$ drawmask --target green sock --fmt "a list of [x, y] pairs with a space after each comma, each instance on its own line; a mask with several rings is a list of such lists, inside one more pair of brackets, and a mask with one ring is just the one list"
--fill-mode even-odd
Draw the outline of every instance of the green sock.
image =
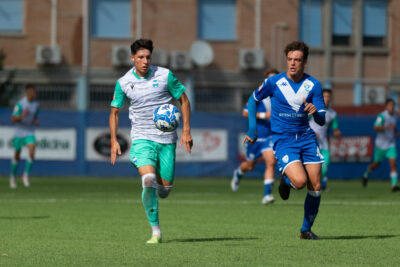
[[146, 214], [151, 226], [155, 226], [159, 225], [158, 208], [158, 200], [156, 194], [156, 189], [152, 187], [144, 187], [142, 193], [142, 200], [145, 211]]
[[18, 166], [18, 161], [16, 161], [13, 159], [11, 163], [11, 176], [15, 177]]
[[369, 178], [370, 172], [368, 169], [364, 172], [364, 177]]
[[326, 163], [322, 163], [321, 174], [321, 183], [323, 180], [323, 178], [327, 176], [328, 166], [328, 164]]
[[25, 174], [29, 175], [33, 164], [33, 161], [29, 160], [27, 160], [25, 168]]
[[398, 177], [397, 172], [392, 172], [390, 175], [391, 180], [392, 184], [392, 187], [396, 186], [398, 181]]

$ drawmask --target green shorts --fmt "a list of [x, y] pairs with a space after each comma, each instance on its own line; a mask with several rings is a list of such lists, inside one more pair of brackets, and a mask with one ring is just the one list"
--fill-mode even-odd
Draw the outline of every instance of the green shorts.
[[14, 137], [13, 142], [14, 149], [17, 151], [20, 151], [24, 145], [28, 145], [29, 144], [37, 142], [34, 135], [28, 135], [30, 136], [22, 137]]
[[326, 165], [329, 165], [330, 163], [330, 154], [329, 149], [321, 149], [320, 151], [324, 158], [324, 163], [322, 164]]
[[162, 144], [148, 140], [141, 139], [135, 140], [132, 143], [129, 157], [132, 164], [137, 168], [139, 168], [146, 165], [150, 165], [154, 166], [157, 175], [163, 179], [169, 182], [173, 182], [174, 178], [175, 164], [175, 156], [176, 144]]
[[396, 147], [395, 148], [394, 146], [387, 149], [375, 148], [373, 159], [374, 162], [382, 162], [385, 157], [388, 158], [397, 158], [397, 154]]

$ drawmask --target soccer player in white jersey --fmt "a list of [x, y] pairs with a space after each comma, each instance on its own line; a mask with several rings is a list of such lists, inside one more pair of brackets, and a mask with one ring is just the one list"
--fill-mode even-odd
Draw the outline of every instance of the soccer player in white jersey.
[[330, 163], [329, 145], [328, 138], [328, 130], [331, 129], [334, 137], [341, 138], [341, 132], [339, 128], [338, 120], [336, 111], [331, 107], [331, 97], [332, 91], [329, 89], [323, 89], [323, 96], [325, 105], [327, 109], [325, 116], [325, 124], [321, 126], [315, 122], [313, 116], [311, 116], [310, 121], [310, 125], [312, 129], [313, 129], [317, 136], [318, 141], [320, 150], [324, 158], [324, 163], [322, 163], [321, 174], [321, 189], [326, 191], [327, 187], [328, 176], [327, 178], [328, 167]]
[[153, 41], [145, 39], [139, 39], [131, 44], [131, 59], [134, 63], [134, 67], [118, 80], [115, 87], [114, 97], [111, 103], [111, 113], [109, 119], [109, 123], [111, 138], [111, 164], [115, 164], [117, 155], [122, 154], [116, 137], [120, 110], [124, 105], [125, 100], [129, 100], [129, 117], [131, 121], [131, 136], [132, 144], [130, 154], [130, 161], [137, 168], [142, 179], [142, 201], [147, 217], [152, 229], [152, 236], [146, 243], [151, 244], [161, 243], [162, 235], [159, 223], [158, 208], [158, 197], [165, 198], [169, 195], [173, 185], [175, 165], [175, 153], [177, 138], [177, 132], [163, 132], [157, 129], [153, 122], [153, 114], [155, 109], [162, 104], [173, 103], [175, 98], [180, 102], [183, 121], [182, 135], [180, 145], [184, 145], [186, 152], [190, 153], [193, 143], [190, 131], [190, 103], [185, 93], [186, 88], [180, 83], [170, 70], [161, 67], [150, 65], [153, 48]]
[[28, 158], [26, 162], [25, 169], [22, 178], [23, 183], [25, 187], [30, 187], [29, 176], [33, 164], [35, 152], [35, 143], [36, 141], [34, 133], [35, 126], [39, 125], [38, 115], [39, 109], [39, 103], [35, 101], [36, 93], [35, 87], [31, 84], [27, 84], [25, 87], [25, 97], [18, 101], [13, 110], [11, 120], [16, 125], [13, 143], [15, 152], [11, 162], [10, 187], [13, 189], [17, 188], [17, 185], [15, 177], [20, 157], [22, 147], [26, 145], [29, 151]]
[[285, 200], [289, 198], [290, 188], [299, 189], [307, 186], [308, 190], [304, 205], [304, 215], [303, 224], [300, 231], [300, 238], [314, 240], [321, 239], [310, 230], [318, 213], [321, 197], [320, 180], [323, 157], [320, 152], [314, 131], [309, 126], [308, 116], [312, 115], [317, 123], [321, 125], [325, 124], [325, 106], [322, 95], [322, 89], [319, 81], [304, 72], [308, 56], [308, 46], [303, 42], [295, 41], [286, 45], [285, 52], [288, 70], [265, 80], [261, 86], [250, 97], [248, 102], [249, 120], [249, 129], [243, 141], [253, 143], [257, 140], [256, 125], [256, 103], [267, 97], [271, 97], [271, 127], [274, 145], [274, 152], [282, 175], [279, 190], [281, 198]]
[[[246, 160], [240, 163], [240, 164], [234, 171], [231, 183], [231, 188], [235, 193], [239, 188], [240, 181], [245, 173], [254, 169], [258, 158], [263, 157], [266, 167], [264, 174], [264, 193], [261, 202], [262, 204], [266, 205], [274, 202], [274, 198], [272, 194], [272, 189], [274, 181], [275, 165], [275, 158], [273, 152], [273, 144], [270, 127], [270, 122], [271, 110], [270, 99], [266, 98], [257, 105], [257, 130], [258, 138], [254, 145], [246, 144]], [[265, 73], [265, 78], [271, 77], [279, 73], [279, 71], [275, 69], [268, 69]], [[243, 111], [243, 116], [248, 118], [248, 114], [247, 103]]]
[[390, 175], [392, 186], [392, 193], [400, 190], [398, 183], [398, 176], [396, 164], [397, 155], [396, 144], [396, 140], [399, 136], [399, 133], [396, 128], [396, 124], [397, 118], [395, 114], [395, 104], [393, 99], [386, 99], [386, 109], [378, 115], [375, 121], [374, 129], [377, 133], [375, 141], [375, 148], [374, 152], [373, 161], [368, 167], [363, 176], [362, 181], [364, 187], [366, 187], [370, 173], [378, 167], [385, 157], [388, 158], [389, 163], [390, 167]]

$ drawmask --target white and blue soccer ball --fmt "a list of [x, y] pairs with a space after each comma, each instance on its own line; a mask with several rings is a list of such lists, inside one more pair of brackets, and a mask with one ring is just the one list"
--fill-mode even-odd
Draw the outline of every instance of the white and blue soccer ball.
[[163, 104], [156, 108], [153, 115], [153, 121], [156, 127], [160, 130], [164, 132], [169, 132], [173, 131], [179, 126], [182, 115], [179, 109], [175, 106], [171, 104]]

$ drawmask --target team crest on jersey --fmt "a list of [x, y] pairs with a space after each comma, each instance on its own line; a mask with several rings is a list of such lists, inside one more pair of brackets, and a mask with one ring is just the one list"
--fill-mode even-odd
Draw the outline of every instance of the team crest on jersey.
[[288, 163], [289, 159], [289, 157], [290, 156], [286, 155], [282, 158], [282, 160], [284, 163]]
[[134, 84], [133, 83], [131, 84], [130, 85], [131, 90], [135, 89], [134, 88]]
[[154, 88], [158, 88], [159, 87], [159, 83], [158, 80], [153, 80], [153, 86]]
[[307, 82], [304, 83], [304, 88], [306, 92], [310, 92], [312, 88], [312, 84]]

